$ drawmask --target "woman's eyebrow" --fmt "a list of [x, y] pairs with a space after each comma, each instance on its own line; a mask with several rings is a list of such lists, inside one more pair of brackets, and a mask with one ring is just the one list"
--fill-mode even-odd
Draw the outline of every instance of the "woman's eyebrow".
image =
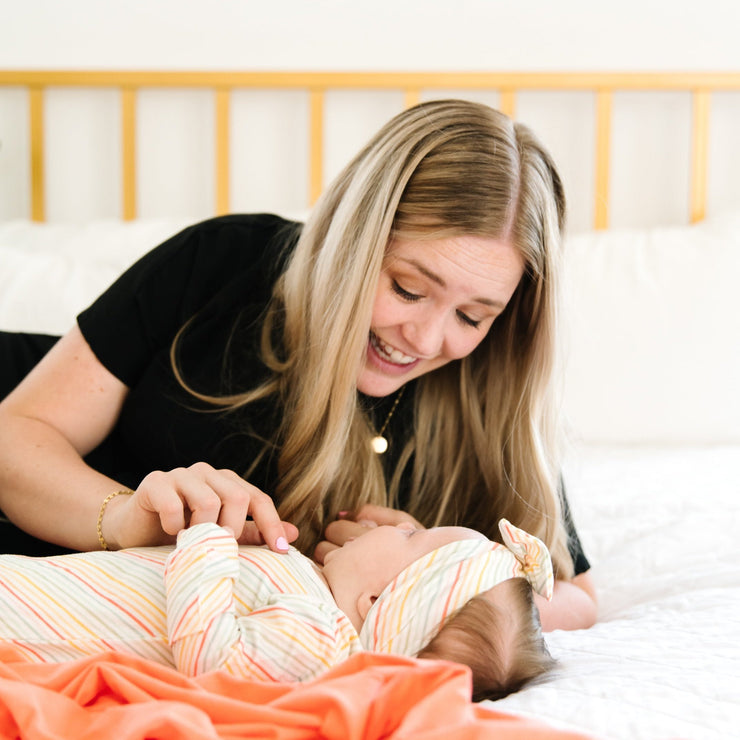
[[[415, 259], [401, 257], [399, 261], [404, 262], [415, 268], [418, 272], [443, 288], [447, 289], [447, 284], [443, 278]], [[476, 297], [471, 299], [474, 302], [501, 310], [505, 309], [505, 304], [497, 300], [484, 297]]]
[[400, 261], [405, 262], [413, 267], [423, 275], [437, 284], [446, 289], [447, 285], [442, 277], [430, 270], [424, 265], [415, 259], [411, 258], [401, 258]]

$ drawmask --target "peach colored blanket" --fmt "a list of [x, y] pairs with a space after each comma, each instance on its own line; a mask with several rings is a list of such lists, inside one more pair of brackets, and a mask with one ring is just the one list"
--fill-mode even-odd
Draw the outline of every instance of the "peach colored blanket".
[[59, 664], [30, 664], [18, 659], [11, 649], [0, 650], [0, 738], [99, 740], [106, 738], [117, 740], [187, 740], [241, 738], [360, 740], [408, 738], [427, 740], [487, 738], [568, 739], [584, 736], [558, 730], [470, 703], [470, 679], [467, 669], [455, 664], [407, 659], [361, 652], [318, 679], [305, 684], [265, 684], [233, 678], [220, 671], [190, 679], [166, 667], [134, 657], [111, 653]]

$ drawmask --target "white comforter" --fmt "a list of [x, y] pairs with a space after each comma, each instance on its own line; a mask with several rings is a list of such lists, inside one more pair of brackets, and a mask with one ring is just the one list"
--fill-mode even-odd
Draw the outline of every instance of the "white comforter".
[[550, 633], [548, 643], [560, 666], [553, 679], [497, 702], [497, 708], [529, 714], [591, 732], [602, 738], [644, 739], [683, 738], [694, 740], [740, 738], [740, 511], [740, 446], [696, 448], [652, 448], [580, 447], [572, 451], [565, 478], [576, 521], [591, 563], [600, 601], [599, 624], [586, 631]]

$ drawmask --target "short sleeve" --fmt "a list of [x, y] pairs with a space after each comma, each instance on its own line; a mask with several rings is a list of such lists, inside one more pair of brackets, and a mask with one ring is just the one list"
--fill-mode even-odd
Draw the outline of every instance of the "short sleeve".
[[568, 539], [568, 547], [574, 566], [574, 574], [576, 575], [588, 571], [591, 566], [586, 556], [575, 526], [571, 510], [567, 498], [563, 479], [561, 477], [560, 484], [560, 490], [563, 520]]
[[77, 317], [78, 324], [91, 349], [104, 366], [129, 387], [133, 387], [146, 369], [152, 357], [170, 345], [179, 329], [219, 294], [229, 282], [239, 276], [252, 274], [264, 283], [269, 282], [279, 268], [282, 246], [286, 243], [286, 234], [296, 229], [299, 225], [271, 215], [235, 215], [212, 219], [192, 226], [175, 235], [145, 255], [120, 276], [95, 302]]

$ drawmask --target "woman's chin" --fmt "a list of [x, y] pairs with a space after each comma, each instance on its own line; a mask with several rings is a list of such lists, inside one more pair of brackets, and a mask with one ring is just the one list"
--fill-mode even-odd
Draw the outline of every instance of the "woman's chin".
[[358, 391], [367, 396], [380, 398], [388, 396], [396, 392], [401, 388], [405, 381], [401, 381], [394, 379], [379, 377], [374, 373], [370, 373], [363, 371], [360, 375], [357, 385]]

